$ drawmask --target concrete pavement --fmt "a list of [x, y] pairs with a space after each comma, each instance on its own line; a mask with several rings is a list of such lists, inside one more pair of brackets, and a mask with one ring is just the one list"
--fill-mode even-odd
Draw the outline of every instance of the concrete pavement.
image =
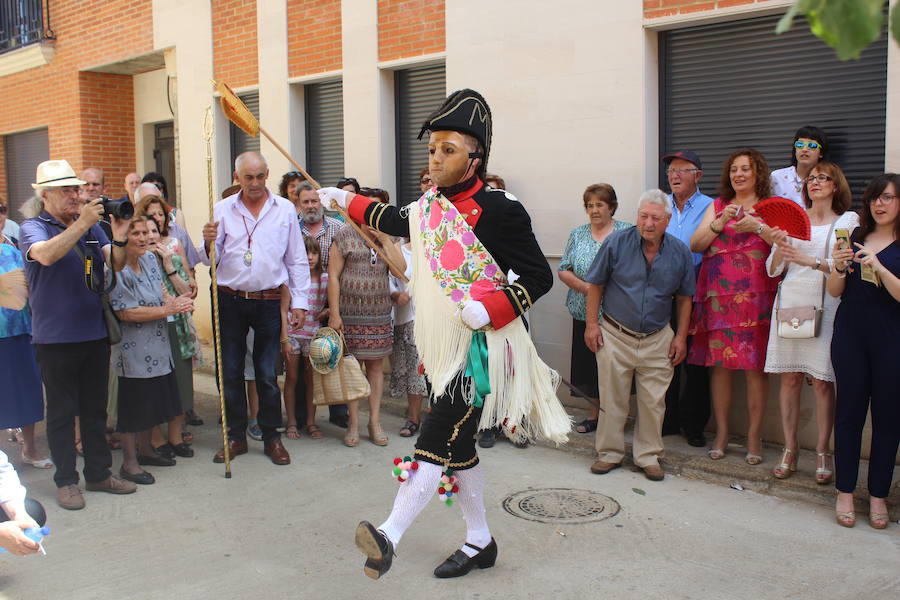
[[[211, 396], [203, 396], [197, 408], [208, 424], [194, 429], [196, 457], [169, 468], [152, 468], [158, 482], [126, 497], [86, 492], [87, 509], [71, 513], [56, 507], [51, 473], [20, 466], [14, 445], [4, 442], [32, 495], [46, 504], [53, 533], [46, 541], [48, 555], [16, 558], [0, 554], [0, 598], [20, 599], [173, 598], [238, 599], [256, 597], [281, 598], [629, 598], [889, 598], [900, 593], [900, 526], [893, 522], [885, 532], [872, 530], [862, 516], [854, 530], [837, 527], [830, 507], [738, 490], [674, 474], [657, 484], [626, 468], [599, 477], [588, 473], [589, 456], [541, 447], [519, 450], [505, 443], [480, 451], [488, 478], [487, 515], [501, 552], [496, 567], [455, 580], [436, 580], [430, 572], [464, 540], [464, 525], [458, 508], [432, 501], [399, 546], [393, 569], [379, 582], [362, 575], [363, 556], [353, 547], [353, 529], [360, 518], [379, 523], [388, 513], [398, 483], [388, 475], [392, 458], [411, 452], [412, 442], [396, 435], [402, 420], [388, 411], [383, 420], [392, 442], [385, 448], [375, 447], [363, 433], [359, 448], [346, 448], [339, 442], [343, 433], [320, 416], [324, 439], [284, 440], [294, 460], [288, 467], [273, 466], [262, 453], [262, 443], [251, 442], [251, 452], [234, 460], [232, 480], [223, 479], [223, 466], [210, 462], [221, 441]], [[588, 490], [615, 499], [621, 510], [603, 521], [575, 525], [543, 523], [516, 518], [503, 509], [503, 499], [516, 492], [541, 488]], [[114, 452], [115, 469], [122, 458]]]

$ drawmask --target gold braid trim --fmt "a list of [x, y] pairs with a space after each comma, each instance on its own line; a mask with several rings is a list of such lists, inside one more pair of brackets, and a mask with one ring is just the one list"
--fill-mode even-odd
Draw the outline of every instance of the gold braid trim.
[[533, 305], [532, 298], [531, 300], [530, 295], [525, 287], [521, 284], [517, 282], [514, 282], [510, 284], [511, 287], [514, 286], [521, 290], [524, 295], [526, 300], [529, 307]]
[[455, 463], [449, 462], [449, 459], [439, 456], [427, 451], [416, 449], [413, 454], [427, 457], [444, 464], [446, 468], [459, 468], [469, 466], [479, 459], [477, 455], [468, 461], [459, 463]]
[[462, 425], [471, 415], [474, 409], [474, 404], [470, 405], [467, 411], [461, 420], [456, 423], [453, 427], [453, 433], [448, 441], [448, 445], [454, 441], [458, 437], [459, 431]]
[[508, 291], [508, 296], [512, 297], [513, 300], [518, 307], [519, 312], [517, 313], [520, 315], [524, 314], [526, 311], [514, 290], [510, 289], [511, 285], [506, 287], [506, 291]]
[[[373, 210], [374, 222], [373, 228], [377, 229], [379, 228], [381, 217], [382, 219], [383, 215], [388, 206], [382, 203], [378, 203], [380, 204]], [[379, 210], [377, 216], [374, 215], [375, 210]]]

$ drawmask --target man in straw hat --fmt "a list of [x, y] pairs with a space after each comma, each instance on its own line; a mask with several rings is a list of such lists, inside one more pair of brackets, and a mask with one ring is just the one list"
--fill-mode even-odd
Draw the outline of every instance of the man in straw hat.
[[[30, 287], [33, 318], [33, 340], [46, 392], [48, 443], [56, 469], [57, 501], [61, 507], [72, 510], [82, 509], [85, 503], [78, 485], [74, 439], [74, 419], [79, 414], [84, 456], [84, 474], [87, 490], [123, 494], [135, 492], [136, 486], [111, 474], [111, 456], [106, 440], [106, 406], [110, 350], [101, 297], [104, 287], [104, 263], [119, 271], [123, 266], [129, 221], [110, 216], [113, 245], [98, 224], [104, 216], [104, 209], [98, 197], [84, 204], [79, 197], [79, 188], [86, 182], [78, 178], [66, 160], [49, 160], [38, 165], [34, 187], [40, 199], [40, 214], [22, 223], [20, 247], [26, 258], [26, 273]], [[86, 276], [86, 266], [90, 266], [91, 276]]]
[[[307, 257], [294, 206], [290, 201], [272, 193], [266, 186], [269, 171], [265, 158], [257, 152], [244, 152], [236, 158], [234, 176], [240, 187], [238, 192], [215, 204], [213, 221], [203, 227], [204, 250], [208, 259], [212, 243], [216, 242], [218, 301], [221, 336], [222, 384], [224, 388], [230, 458], [248, 452], [246, 437], [248, 424], [247, 403], [244, 386], [244, 361], [248, 329], [254, 330], [253, 355], [256, 387], [259, 398], [258, 423], [262, 432], [265, 453], [277, 466], [290, 464], [290, 456], [282, 443], [277, 429], [282, 423], [280, 391], [276, 379], [276, 367], [281, 329], [280, 286], [286, 284], [291, 295], [290, 321], [302, 324], [308, 305], [309, 273]], [[214, 456], [214, 462], [224, 462], [224, 448]]]
[[[358, 525], [355, 543], [366, 556], [365, 573], [377, 579], [389, 570], [395, 549], [405, 531], [436, 491], [447, 505], [458, 499], [468, 529], [464, 545], [433, 571], [437, 578], [466, 575], [473, 567], [488, 568], [496, 561], [497, 547], [487, 524], [483, 499], [484, 479], [475, 448], [475, 431], [501, 425], [512, 440], [542, 438], [559, 443], [565, 441], [571, 422], [554, 394], [559, 376], [539, 359], [520, 316], [552, 286], [552, 273], [532, 232], [530, 218], [521, 204], [503, 191], [490, 189], [483, 183], [491, 142], [492, 116], [485, 99], [468, 88], [454, 93], [424, 123], [419, 138], [428, 130], [432, 187], [417, 201], [401, 209], [335, 188], [318, 190], [326, 206], [334, 202], [345, 208], [353, 219], [395, 236], [411, 236], [413, 271], [411, 290], [418, 309], [413, 336], [432, 390], [432, 408], [415, 446], [416, 465], [404, 475], [390, 517], [377, 528], [365, 520]], [[505, 274], [512, 269], [520, 278], [508, 283]]]

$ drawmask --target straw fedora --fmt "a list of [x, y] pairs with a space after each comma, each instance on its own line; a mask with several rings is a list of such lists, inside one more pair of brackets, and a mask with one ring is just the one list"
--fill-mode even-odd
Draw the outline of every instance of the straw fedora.
[[343, 345], [341, 337], [339, 333], [330, 327], [320, 327], [310, 342], [309, 357], [313, 369], [319, 373], [323, 374], [327, 374], [336, 368], [343, 354]]
[[37, 167], [36, 172], [36, 183], [31, 184], [32, 188], [36, 190], [52, 187], [56, 187], [80, 185], [84, 185], [86, 182], [77, 178], [70, 164], [65, 160], [49, 160], [40, 163]]

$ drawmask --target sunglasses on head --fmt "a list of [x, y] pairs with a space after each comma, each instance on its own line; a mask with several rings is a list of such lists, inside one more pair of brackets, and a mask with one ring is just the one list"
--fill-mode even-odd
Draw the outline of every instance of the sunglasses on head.
[[358, 181], [354, 178], [345, 178], [337, 181], [337, 188], [341, 188], [347, 185], [352, 185], [357, 188], [359, 187]]
[[815, 141], [805, 142], [798, 140], [794, 142], [794, 148], [801, 149], [805, 147], [813, 150], [822, 148], [821, 144]]

